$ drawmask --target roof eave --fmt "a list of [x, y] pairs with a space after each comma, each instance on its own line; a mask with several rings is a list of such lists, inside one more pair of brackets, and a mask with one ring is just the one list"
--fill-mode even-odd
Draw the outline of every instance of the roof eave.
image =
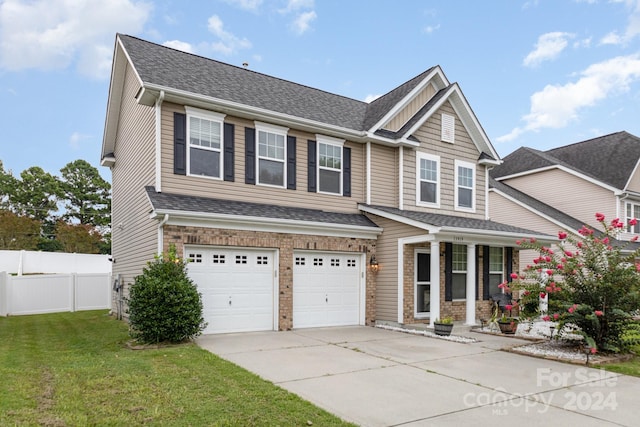
[[243, 229], [261, 231], [272, 231], [305, 234], [319, 234], [323, 235], [375, 239], [384, 231], [381, 227], [373, 226], [364, 226], [330, 223], [262, 217], [200, 212], [166, 209], [154, 209], [150, 215], [152, 219], [162, 219], [166, 215], [170, 216], [166, 224], [175, 225], [182, 225], [189, 224], [222, 228]]

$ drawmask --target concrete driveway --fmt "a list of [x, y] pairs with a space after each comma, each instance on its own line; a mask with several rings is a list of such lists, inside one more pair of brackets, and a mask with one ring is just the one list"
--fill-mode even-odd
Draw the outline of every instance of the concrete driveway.
[[520, 340], [471, 332], [466, 333], [480, 342], [466, 344], [369, 327], [343, 327], [298, 330], [286, 332], [268, 332], [202, 336], [197, 340], [200, 346], [288, 390], [350, 422], [365, 426], [440, 426], [516, 424], [520, 427], [530, 425], [639, 426], [637, 412], [640, 378], [614, 374], [595, 369], [509, 353], [499, 349], [525, 343]]

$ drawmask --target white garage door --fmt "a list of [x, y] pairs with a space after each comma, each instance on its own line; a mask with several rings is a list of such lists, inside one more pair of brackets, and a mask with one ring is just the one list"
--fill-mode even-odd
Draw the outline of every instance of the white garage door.
[[361, 324], [360, 315], [364, 307], [363, 299], [361, 295], [361, 254], [346, 254], [326, 252], [307, 252], [295, 251], [294, 255], [293, 282], [293, 328], [356, 325]]
[[219, 333], [253, 331], [272, 330], [276, 329], [274, 316], [275, 308], [274, 288], [275, 280], [275, 251], [265, 251], [235, 248], [216, 248], [186, 247], [184, 256], [191, 261], [187, 265], [189, 274], [202, 295], [203, 309], [203, 316], [208, 325], [204, 333]]

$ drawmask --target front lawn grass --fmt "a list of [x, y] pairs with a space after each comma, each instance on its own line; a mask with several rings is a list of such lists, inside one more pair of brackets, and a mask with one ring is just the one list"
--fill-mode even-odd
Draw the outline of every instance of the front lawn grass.
[[637, 345], [632, 348], [634, 354], [633, 358], [627, 361], [621, 362], [611, 363], [600, 365], [606, 370], [623, 374], [633, 376], [640, 377], [640, 345]]
[[111, 317], [104, 311], [91, 311], [0, 318], [0, 425], [45, 425], [52, 426], [125, 425], [236, 426], [280, 425], [284, 426], [315, 425], [349, 425], [338, 418], [265, 380], [192, 344], [148, 350], [131, 350], [125, 345], [129, 338], [126, 324]]

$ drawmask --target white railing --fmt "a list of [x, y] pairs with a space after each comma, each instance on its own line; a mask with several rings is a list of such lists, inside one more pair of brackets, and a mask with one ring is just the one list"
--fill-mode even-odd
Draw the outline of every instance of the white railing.
[[36, 314], [59, 312], [106, 309], [111, 309], [111, 273], [89, 274], [43, 274], [23, 276], [12, 276], [5, 272], [0, 272], [0, 316]]

